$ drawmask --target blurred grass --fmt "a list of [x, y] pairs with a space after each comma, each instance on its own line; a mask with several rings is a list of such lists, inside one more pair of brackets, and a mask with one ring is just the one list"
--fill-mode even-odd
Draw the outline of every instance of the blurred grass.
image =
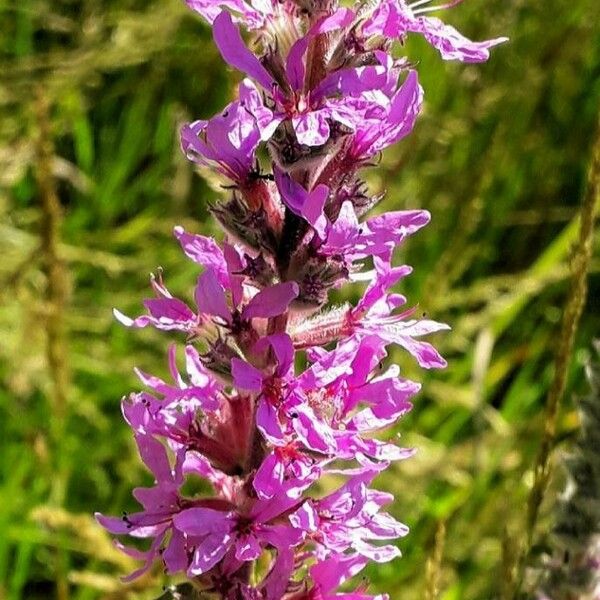
[[[209, 117], [228, 99], [235, 76], [225, 70], [210, 40], [210, 31], [177, 0], [0, 0], [0, 501], [0, 600], [70, 598], [77, 600], [155, 598], [164, 580], [158, 572], [127, 588], [117, 578], [131, 567], [128, 559], [117, 553], [89, 515], [96, 510], [115, 512], [134, 507], [129, 489], [147, 480], [119, 411], [119, 397], [138, 386], [131, 373], [134, 364], [153, 372], [164, 372], [165, 338], [149, 331], [127, 332], [112, 322], [111, 306], [135, 313], [147, 285], [147, 273], [161, 264], [173, 292], [189, 296], [195, 268], [183, 262], [170, 234], [174, 223], [215, 234], [205, 203], [216, 196], [179, 154], [175, 131], [183, 119]], [[383, 209], [425, 207], [433, 213], [432, 224], [407, 244], [400, 257], [416, 267], [402, 291], [435, 319], [449, 322], [454, 330], [436, 340], [451, 364], [445, 372], [422, 373], [402, 353], [395, 356], [407, 375], [425, 381], [414, 411], [397, 428], [405, 443], [419, 447], [418, 457], [394, 467], [377, 482], [397, 496], [392, 512], [411, 526], [411, 535], [400, 542], [404, 559], [368, 570], [375, 591], [387, 591], [397, 600], [420, 600], [436, 596], [441, 600], [487, 600], [500, 597], [506, 576], [502, 553], [512, 553], [521, 533], [532, 468], [543, 430], [544, 401], [553, 375], [552, 361], [568, 286], [571, 259], [600, 93], [600, 6], [596, 0], [529, 2], [525, 0], [469, 0], [443, 17], [474, 38], [510, 35], [511, 43], [497, 49], [488, 65], [446, 64], [420, 40], [411, 40], [406, 51], [418, 60], [427, 106], [414, 134], [386, 156], [380, 168], [367, 173], [373, 188], [389, 190]], [[60, 204], [60, 228], [56, 254], [65, 276], [63, 352], [67, 355], [68, 384], [63, 415], [53, 400], [57, 376], [48, 349], [52, 331], [51, 265], [44, 250], [44, 217], [37, 146], [43, 121], [35, 110], [36, 97], [49, 105], [47, 124], [53, 148], [50, 166]], [[567, 380], [567, 401], [559, 417], [559, 441], [568, 442], [577, 422], [568, 398], [581, 387], [582, 364], [592, 337], [600, 331], [600, 260], [593, 257], [587, 299]], [[548, 514], [543, 505], [535, 551], [541, 551]]]

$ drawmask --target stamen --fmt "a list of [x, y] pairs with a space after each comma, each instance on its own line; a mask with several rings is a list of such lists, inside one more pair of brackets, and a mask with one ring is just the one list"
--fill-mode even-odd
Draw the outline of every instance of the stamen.
[[[427, 7], [413, 11], [415, 14], [423, 14], [440, 10], [449, 9], [459, 4], [464, 0], [452, 0], [452, 1], [442, 5]], [[423, 2], [421, 0], [418, 2], [411, 6], [411, 8]], [[428, 3], [431, 0], [427, 0]]]
[[433, 0], [419, 0], [408, 5], [408, 7], [412, 10], [417, 7], [422, 5], [430, 3]]

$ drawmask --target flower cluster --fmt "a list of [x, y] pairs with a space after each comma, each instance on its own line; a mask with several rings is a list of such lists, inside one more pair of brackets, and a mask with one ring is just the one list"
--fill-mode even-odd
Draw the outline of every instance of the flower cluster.
[[[394, 498], [370, 487], [374, 478], [392, 462], [410, 457], [413, 451], [374, 437], [408, 411], [420, 385], [399, 376], [398, 366], [383, 367], [389, 345], [400, 345], [425, 369], [444, 367], [445, 361], [422, 336], [448, 327], [428, 319], [416, 319], [405, 298], [390, 289], [412, 269], [393, 265], [394, 250], [430, 220], [426, 210], [400, 211], [364, 217], [382, 196], [370, 194], [359, 173], [384, 149], [412, 132], [424, 96], [415, 70], [407, 60], [392, 53], [393, 42], [412, 34], [422, 35], [445, 58], [470, 62], [487, 60], [489, 48], [503, 41], [472, 42], [428, 13], [427, 1], [380, 0], [345, 9], [332, 0], [187, 0], [213, 26], [215, 44], [226, 62], [244, 74], [237, 98], [211, 120], [188, 123], [181, 130], [182, 149], [190, 160], [222, 177], [229, 197], [210, 209], [227, 234], [223, 243], [176, 227], [174, 233], [186, 256], [201, 267], [194, 291], [194, 306], [172, 296], [159, 275], [150, 281], [156, 297], [144, 301], [148, 313], [133, 319], [116, 312], [123, 325], [181, 332], [186, 372], [180, 371], [176, 346], [168, 352], [172, 383], [138, 370], [139, 378], [148, 391], [133, 394], [123, 402], [123, 415], [133, 430], [142, 459], [155, 477], [155, 486], [133, 491], [144, 510], [118, 518], [97, 516], [110, 532], [152, 540], [146, 552], [123, 546], [123, 550], [145, 562], [131, 577], [136, 578], [159, 559], [168, 573], [185, 572], [196, 588], [228, 600], [371, 599], [362, 583], [353, 592], [338, 593], [338, 587], [371, 561], [388, 562], [400, 554], [393, 541], [408, 530], [383, 509]], [[367, 282], [357, 305], [328, 306], [329, 292], [347, 282]], [[316, 483], [329, 473], [339, 486], [326, 494]], [[239, 32], [241, 24], [250, 31], [260, 51], [251, 51]], [[190, 493], [190, 480], [199, 477], [206, 481], [205, 494]]]

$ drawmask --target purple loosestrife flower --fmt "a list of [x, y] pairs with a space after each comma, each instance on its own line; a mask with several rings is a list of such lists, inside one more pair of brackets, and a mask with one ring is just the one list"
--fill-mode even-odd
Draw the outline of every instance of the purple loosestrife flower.
[[367, 559], [359, 554], [351, 555], [344, 554], [332, 556], [315, 564], [310, 570], [310, 578], [313, 582], [311, 586], [295, 595], [290, 595], [289, 600], [390, 600], [387, 595], [372, 596], [364, 593], [365, 589], [347, 593], [335, 593], [336, 589], [343, 583], [361, 571], [367, 563]]
[[356, 128], [352, 140], [349, 154], [357, 160], [368, 159], [389, 146], [399, 141], [411, 132], [421, 108], [423, 96], [423, 90], [419, 84], [416, 71], [409, 71], [406, 81], [399, 88], [388, 95], [384, 94], [377, 97], [377, 102], [364, 112], [363, 118]]
[[445, 5], [439, 6], [427, 6], [433, 0], [418, 0], [412, 3], [408, 3], [404, 0], [382, 0], [377, 4], [369, 17], [362, 26], [362, 35], [367, 36], [380, 35], [390, 38], [402, 38], [409, 33], [421, 34], [431, 45], [439, 51], [444, 60], [458, 60], [464, 62], [483, 62], [489, 59], [489, 49], [506, 41], [506, 36], [481, 42], [474, 42], [466, 38], [451, 26], [444, 24], [440, 19], [422, 15], [458, 4], [462, 0], [455, 0]]
[[274, 50], [261, 62], [245, 45], [229, 14], [223, 11], [214, 21], [214, 39], [223, 57], [231, 66], [238, 69], [256, 81], [270, 97], [274, 108], [271, 121], [263, 119], [263, 135], [272, 133], [283, 121], [289, 120], [298, 143], [303, 146], [311, 147], [324, 145], [330, 138], [334, 122], [352, 131], [362, 121], [364, 112], [371, 108], [378, 108], [378, 102], [370, 91], [388, 91], [399, 73], [385, 53], [373, 54], [374, 64], [337, 70], [317, 81], [310, 81], [306, 68], [307, 54], [311, 41], [337, 30], [347, 28], [355, 19], [355, 15], [350, 9], [339, 9], [332, 14], [317, 21], [304, 37], [297, 40], [292, 47], [284, 64]]
[[[147, 313], [132, 319], [115, 310], [116, 318], [128, 327], [153, 327], [180, 338], [186, 369], [178, 368], [176, 344], [168, 352], [170, 382], [136, 369], [145, 391], [132, 394], [122, 402], [122, 412], [135, 437], [142, 459], [155, 478], [154, 486], [133, 491], [143, 509], [119, 518], [98, 515], [99, 522], [116, 535], [148, 539], [146, 551], [118, 545], [144, 565], [128, 577], [133, 579], [161, 561], [168, 574], [185, 573], [194, 587], [224, 600], [384, 600], [387, 596], [369, 596], [366, 582], [351, 591], [339, 592], [337, 588], [362, 570], [369, 561], [387, 562], [401, 555], [393, 540], [407, 535], [407, 527], [382, 510], [394, 497], [369, 486], [394, 461], [409, 458], [415, 451], [376, 437], [410, 410], [420, 385], [401, 376], [398, 365], [385, 366], [390, 345], [400, 345], [424, 368], [441, 368], [447, 364], [431, 343], [420, 337], [449, 328], [432, 320], [414, 318], [415, 310], [392, 288], [411, 272], [411, 267], [394, 265], [395, 249], [429, 222], [429, 212], [412, 210], [365, 216], [383, 195], [371, 195], [360, 174], [378, 153], [412, 132], [424, 98], [417, 74], [404, 58], [392, 56], [390, 39], [420, 32], [445, 57], [468, 61], [487, 60], [489, 49], [504, 39], [473, 43], [427, 14], [424, 1], [408, 5], [402, 0], [384, 0], [356, 11], [340, 7], [336, 1], [187, 0], [213, 27], [215, 41], [225, 61], [248, 76], [239, 84], [238, 97], [214, 118], [183, 125], [180, 145], [189, 160], [225, 178], [226, 199], [210, 206], [226, 237], [222, 243], [176, 226], [174, 233], [185, 255], [201, 269], [192, 292], [194, 306], [173, 296], [163, 283], [162, 272], [150, 279], [155, 296], [144, 301]], [[357, 305], [328, 306], [329, 292], [346, 283], [367, 284]], [[323, 497], [315, 483], [330, 474], [344, 480], [337, 489]], [[188, 493], [188, 480], [199, 477], [208, 483], [203, 493]], [[241, 36], [239, 25], [254, 33], [257, 44], [248, 46]]]
[[236, 561], [240, 567], [243, 562], [255, 560], [261, 555], [263, 546], [269, 545], [283, 552], [301, 543], [303, 539], [303, 531], [295, 527], [283, 515], [296, 501], [295, 496], [289, 497], [282, 494], [279, 499], [256, 501], [248, 514], [242, 514], [237, 511], [222, 511], [200, 507], [192, 507], [179, 512], [173, 519], [175, 527], [187, 537], [196, 537], [200, 539], [188, 568], [188, 575], [193, 576], [200, 575], [209, 571], [228, 553], [232, 554], [229, 561]]
[[240, 82], [239, 91], [240, 100], [230, 103], [222, 113], [207, 121], [196, 121], [182, 127], [181, 134], [182, 150], [189, 159], [203, 166], [215, 169], [223, 176], [238, 184], [242, 185], [250, 180], [255, 172], [256, 160], [255, 153], [261, 141], [267, 141], [272, 134], [273, 114], [264, 104], [257, 89], [249, 79]]
[[392, 545], [375, 545], [371, 541], [395, 539], [408, 533], [408, 528], [387, 514], [378, 512], [381, 506], [394, 500], [392, 495], [368, 489], [367, 484], [377, 473], [377, 471], [367, 471], [353, 477], [342, 487], [328, 496], [315, 501], [307, 500], [290, 518], [291, 522], [300, 529], [304, 529], [316, 545], [316, 553], [320, 561], [332, 554], [342, 555], [349, 549], [377, 562], [389, 562], [400, 555], [398, 548]]
[[205, 270], [198, 278], [194, 293], [198, 313], [191, 310], [184, 302], [172, 297], [160, 280], [152, 276], [151, 283], [159, 298], [145, 300], [144, 303], [150, 314], [131, 319], [115, 310], [115, 315], [126, 326], [143, 327], [150, 325], [162, 330], [179, 330], [194, 336], [213, 330], [227, 331], [236, 335], [243, 346], [256, 341], [258, 334], [251, 324], [253, 319], [268, 319], [282, 314], [298, 293], [298, 285], [292, 281], [278, 283], [260, 290], [253, 286], [245, 286], [241, 274], [245, 266], [234, 246], [225, 246], [224, 250], [212, 248], [202, 236], [191, 236], [178, 227], [175, 232], [186, 254], [196, 262], [205, 266]]
[[[260, 29], [264, 30], [288, 27], [296, 31], [296, 35], [300, 35], [296, 28], [299, 24], [297, 17], [299, 10], [297, 4], [289, 0], [252, 0], [248, 1], [240, 0], [186, 0], [186, 4], [192, 9], [196, 11], [212, 24], [221, 12], [225, 8], [250, 30]], [[281, 35], [282, 31], [272, 31]]]

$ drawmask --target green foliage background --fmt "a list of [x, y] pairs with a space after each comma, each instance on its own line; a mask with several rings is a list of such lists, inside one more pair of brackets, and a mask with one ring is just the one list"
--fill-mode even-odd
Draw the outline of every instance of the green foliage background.
[[[112, 321], [112, 306], [134, 315], [147, 288], [147, 273], [162, 265], [172, 292], [189, 297], [197, 271], [184, 262], [170, 232], [175, 224], [219, 235], [207, 216], [207, 201], [218, 195], [178, 153], [176, 126], [186, 119], [211, 117], [230, 98], [237, 75], [225, 68], [212, 43], [209, 29], [178, 0], [0, 0], [0, 599], [140, 599], [157, 597], [165, 581], [159, 571], [127, 588], [117, 578], [133, 566], [115, 550], [90, 515], [96, 510], [114, 513], [134, 507], [130, 488], [148, 482], [118, 408], [121, 396], [138, 387], [131, 367], [165, 374], [166, 338], [149, 331], [127, 331]], [[392, 511], [413, 530], [400, 544], [404, 559], [369, 570], [373, 591], [388, 591], [393, 599], [487, 600], [500, 597], [522, 529], [532, 467], [543, 428], [543, 404], [553, 372], [552, 362], [568, 285], [570, 255], [600, 100], [600, 5], [597, 0], [469, 0], [443, 17], [474, 39], [507, 35], [512, 39], [485, 65], [444, 64], [433, 50], [415, 38], [405, 49], [417, 61], [426, 95], [426, 108], [413, 135], [387, 154], [379, 168], [367, 174], [373, 188], [389, 191], [383, 208], [428, 208], [434, 221], [403, 248], [401, 257], [416, 268], [401, 290], [433, 318], [452, 324], [452, 332], [435, 340], [451, 364], [444, 372], [422, 373], [402, 353], [396, 356], [406, 374], [424, 382], [413, 413], [397, 426], [405, 444], [420, 448], [417, 457], [391, 469], [376, 482], [397, 496]], [[600, 332], [600, 261], [592, 260], [589, 295], [570, 367], [568, 391], [561, 413], [559, 441], [569, 443], [577, 420], [569, 398], [582, 387], [582, 364], [592, 337]], [[58, 237], [48, 241], [48, 209], [42, 210], [44, 160], [52, 174], [61, 208]], [[538, 539], [542, 546], [555, 484], [547, 499]], [[437, 529], [439, 565], [426, 570]], [[48, 127], [51, 154], [40, 153], [40, 132]]]

